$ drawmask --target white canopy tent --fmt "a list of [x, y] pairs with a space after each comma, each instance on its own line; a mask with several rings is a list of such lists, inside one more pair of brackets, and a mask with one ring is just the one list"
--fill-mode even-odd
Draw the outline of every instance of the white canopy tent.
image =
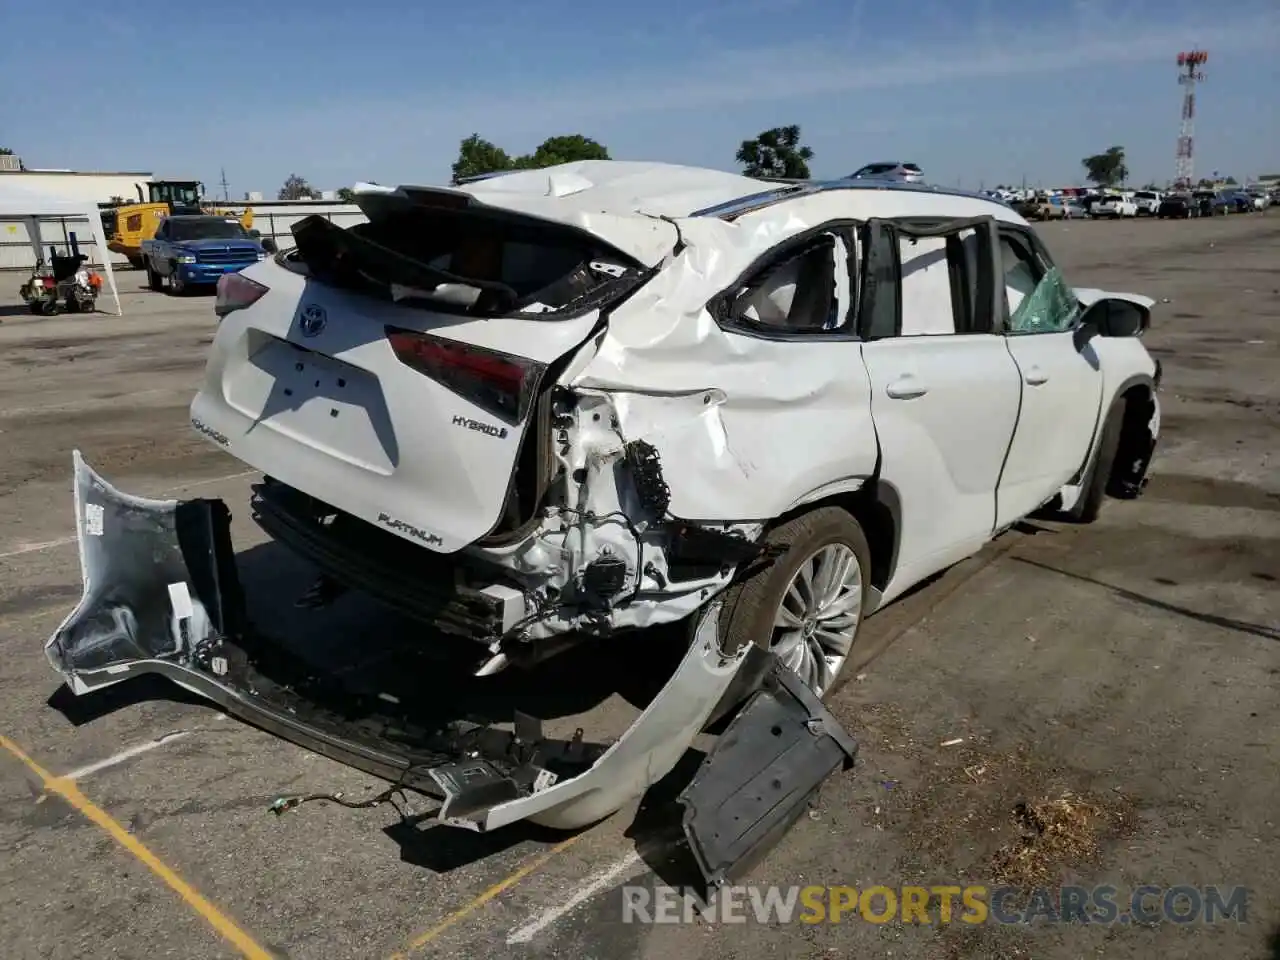
[[41, 218], [85, 219], [102, 263], [102, 272], [113, 301], [116, 316], [122, 315], [120, 300], [108, 250], [100, 212], [97, 205], [32, 192], [11, 181], [9, 177], [0, 177], [0, 222], [20, 222], [25, 224], [37, 262], [47, 258], [43, 242]]

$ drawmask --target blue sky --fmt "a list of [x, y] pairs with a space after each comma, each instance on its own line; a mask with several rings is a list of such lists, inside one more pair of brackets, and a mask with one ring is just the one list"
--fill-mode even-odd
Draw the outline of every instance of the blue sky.
[[797, 123], [815, 152], [814, 175], [840, 176], [873, 159], [915, 160], [938, 183], [1079, 182], [1080, 158], [1115, 144], [1125, 145], [1133, 178], [1169, 179], [1180, 112], [1174, 55], [1193, 44], [1211, 51], [1197, 115], [1197, 174], [1280, 172], [1280, 0], [1074, 0], [646, 0], [642, 3], [482, 0], [447, 5], [395, 0], [186, 3], [157, 18], [155, 0], [115, 0], [77, 10], [57, 43], [15, 43], [55, 29], [44, 5], [9, 2], [0, 11], [7, 94], [0, 99], [0, 139], [33, 166], [133, 170], [203, 179], [212, 191], [224, 166], [233, 197], [249, 190], [274, 191], [292, 171], [327, 190], [365, 179], [386, 183], [444, 183], [460, 139], [475, 131], [517, 154], [554, 134], [580, 132], [604, 142], [616, 158], [664, 160], [733, 169], [737, 143], [770, 126]]

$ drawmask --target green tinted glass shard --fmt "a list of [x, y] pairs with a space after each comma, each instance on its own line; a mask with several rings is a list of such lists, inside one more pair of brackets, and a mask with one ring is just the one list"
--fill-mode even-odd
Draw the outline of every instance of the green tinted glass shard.
[[1063, 278], [1060, 270], [1054, 266], [1041, 280], [1032, 293], [1024, 298], [1012, 314], [1009, 325], [1010, 332], [1021, 333], [1059, 332], [1068, 329], [1074, 320], [1079, 309], [1079, 302]]

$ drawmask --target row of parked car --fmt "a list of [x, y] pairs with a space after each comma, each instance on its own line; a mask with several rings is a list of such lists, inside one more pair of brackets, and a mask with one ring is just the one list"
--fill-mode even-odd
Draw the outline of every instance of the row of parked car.
[[1038, 196], [1012, 202], [1011, 206], [1028, 220], [1083, 219], [1116, 219], [1146, 217], [1169, 218], [1183, 218], [1252, 212], [1266, 209], [1280, 197], [1261, 190], [1205, 190], [1165, 193], [1146, 189], [1123, 194], [1094, 194], [1079, 196]]
[[1262, 211], [1280, 199], [1280, 191], [1270, 194], [1260, 191], [1229, 190], [1225, 191], [1199, 190], [1188, 193], [1174, 193], [1164, 197], [1159, 206], [1156, 215], [1161, 218], [1181, 219]]

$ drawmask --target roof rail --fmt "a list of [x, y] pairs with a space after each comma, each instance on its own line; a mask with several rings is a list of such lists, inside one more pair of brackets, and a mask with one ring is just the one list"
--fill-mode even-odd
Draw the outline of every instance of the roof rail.
[[519, 171], [502, 170], [468, 176], [452, 179], [452, 185], [458, 186], [506, 175]]
[[823, 181], [761, 178], [763, 182], [780, 183], [779, 189], [754, 194], [691, 213], [692, 217], [705, 216], [729, 220], [773, 205], [784, 200], [839, 190], [882, 190], [917, 193], [928, 193], [997, 202], [985, 194], [919, 182], [914, 183], [866, 178], [827, 180]]

